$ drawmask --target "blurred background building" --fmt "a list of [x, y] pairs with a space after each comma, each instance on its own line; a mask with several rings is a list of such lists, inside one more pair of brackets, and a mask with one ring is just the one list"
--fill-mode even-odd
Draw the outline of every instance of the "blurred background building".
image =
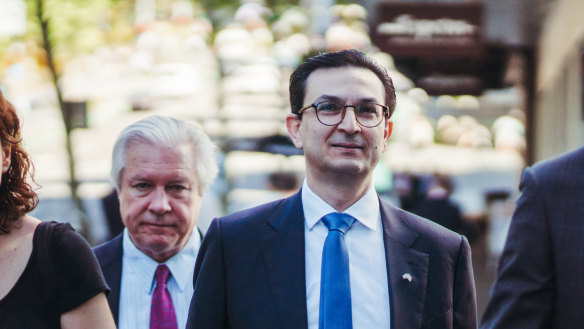
[[[480, 313], [484, 306], [513, 208], [522, 167], [579, 146], [584, 142], [584, 4], [582, 0], [383, 1], [277, 0], [3, 0], [0, 9], [0, 88], [18, 110], [24, 124], [25, 143], [35, 164], [40, 203], [34, 214], [40, 218], [70, 221], [95, 244], [122, 230], [108, 175], [111, 149], [119, 132], [130, 123], [155, 113], [200, 122], [219, 147], [220, 176], [205, 196], [199, 226], [204, 232], [213, 217], [288, 195], [300, 187], [304, 174], [303, 154], [292, 145], [285, 130], [284, 117], [289, 112], [288, 79], [291, 72], [305, 58], [326, 50], [361, 49], [386, 67], [396, 86], [398, 103], [394, 118], [394, 132], [386, 155], [374, 172], [374, 183], [381, 196], [407, 209], [415, 210], [423, 200], [443, 197], [436, 185], [437, 178], [449, 178], [448, 200], [457, 207], [463, 221], [457, 227], [472, 243]], [[49, 23], [53, 60], [67, 115], [62, 116], [36, 14], [40, 4]], [[71, 199], [68, 154], [73, 156], [82, 210]], [[71, 149], [68, 153], [64, 117], [69, 118]]]

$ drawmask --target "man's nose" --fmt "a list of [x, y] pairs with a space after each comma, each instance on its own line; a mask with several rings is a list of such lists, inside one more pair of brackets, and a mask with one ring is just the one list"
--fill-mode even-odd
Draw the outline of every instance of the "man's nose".
[[355, 109], [352, 107], [346, 107], [345, 109], [344, 116], [340, 123], [338, 125], [338, 129], [344, 131], [348, 133], [353, 133], [357, 132], [361, 130], [361, 127], [357, 120]]
[[170, 199], [166, 191], [163, 187], [155, 189], [152, 194], [149, 206], [149, 210], [155, 213], [160, 214], [168, 212], [171, 210]]

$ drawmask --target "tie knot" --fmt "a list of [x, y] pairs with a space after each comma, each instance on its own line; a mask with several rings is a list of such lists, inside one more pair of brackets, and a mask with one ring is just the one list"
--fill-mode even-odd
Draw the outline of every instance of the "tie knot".
[[331, 213], [324, 216], [322, 220], [329, 230], [336, 230], [340, 231], [344, 234], [351, 226], [354, 223], [355, 219], [351, 216], [347, 214], [339, 213]]
[[164, 264], [160, 264], [157, 268], [155, 274], [155, 278], [157, 286], [158, 285], [164, 284], [165, 285], [170, 277], [170, 272], [168, 267]]

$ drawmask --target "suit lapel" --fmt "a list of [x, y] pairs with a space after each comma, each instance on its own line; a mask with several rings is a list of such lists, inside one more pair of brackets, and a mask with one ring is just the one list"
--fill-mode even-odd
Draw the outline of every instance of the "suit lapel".
[[260, 250], [264, 260], [269, 283], [279, 317], [281, 328], [298, 329], [307, 328], [306, 293], [305, 272], [304, 220], [300, 192], [278, 204], [274, 212], [266, 219], [266, 223], [259, 228], [258, 236], [260, 237]]
[[114, 238], [102, 246], [101, 246], [94, 250], [99, 261], [105, 279], [110, 289], [107, 299], [115, 321], [117, 326], [119, 313], [119, 304], [121, 284], [122, 267], [123, 245], [122, 240], [123, 242], [122, 234], [120, 234]]
[[[289, 329], [307, 328], [306, 297], [304, 246], [304, 220], [300, 192], [283, 201], [266, 220], [266, 225], [259, 227], [260, 248], [265, 264], [270, 287], [279, 316], [281, 327]], [[397, 209], [381, 202], [381, 209], [391, 309], [392, 328], [417, 328], [421, 327], [428, 272], [429, 255], [415, 250], [411, 248], [419, 236], [404, 221]]]
[[421, 328], [428, 272], [429, 255], [415, 250], [411, 248], [419, 236], [404, 222], [403, 213], [392, 206], [380, 202], [381, 207], [388, 280], [390, 296], [392, 328]]

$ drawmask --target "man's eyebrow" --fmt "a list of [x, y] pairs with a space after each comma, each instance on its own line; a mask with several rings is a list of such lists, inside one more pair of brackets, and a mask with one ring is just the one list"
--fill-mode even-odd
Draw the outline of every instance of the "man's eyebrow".
[[316, 102], [327, 101], [339, 102], [343, 102], [344, 101], [340, 98], [336, 96], [332, 95], [325, 95], [327, 94], [319, 96], [316, 100]]
[[142, 175], [138, 174], [136, 174], [136, 175], [128, 177], [128, 180], [131, 181], [147, 181], [150, 179]]
[[178, 177], [174, 179], [172, 179], [167, 181], [166, 184], [170, 185], [171, 184], [188, 184], [188, 185], [192, 184], [191, 180], [186, 177]]
[[[329, 101], [342, 103], [346, 101], [345, 100], [337, 96], [331, 95], [325, 95], [327, 94], [319, 96], [316, 100], [315, 103], [325, 101]], [[376, 103], [377, 101], [375, 98], [371, 97], [367, 97], [363, 98], [359, 98], [358, 103]]]
[[375, 103], [378, 101], [374, 98], [361, 98], [359, 101], [359, 103]]

